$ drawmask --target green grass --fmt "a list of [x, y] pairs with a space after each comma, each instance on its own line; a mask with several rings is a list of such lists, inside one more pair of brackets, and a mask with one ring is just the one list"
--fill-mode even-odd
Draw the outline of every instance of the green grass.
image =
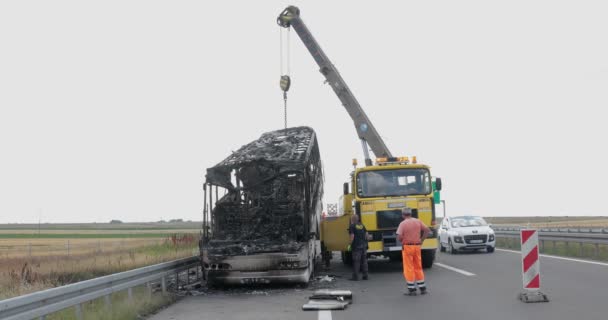
[[185, 229], [200, 229], [203, 222], [194, 221], [192, 222], [157, 223], [122, 223], [118, 224], [102, 223], [66, 223], [52, 224], [48, 223], [36, 224], [0, 224], [0, 230], [82, 230], [162, 230]]
[[[544, 254], [585, 259], [604, 261], [608, 261], [608, 245], [599, 244], [597, 245], [589, 243], [585, 243], [581, 244], [573, 242], [569, 242], [545, 240], [544, 243], [540, 241], [539, 246], [540, 253]], [[497, 247], [515, 250], [520, 250], [521, 248], [519, 238], [507, 238], [497, 237]]]
[[67, 238], [76, 239], [95, 239], [124, 238], [165, 238], [171, 235], [167, 233], [119, 233], [113, 234], [97, 233], [99, 234], [91, 233], [72, 233], [74, 234], [66, 233], [61, 233], [55, 234], [51, 233], [31, 234], [4, 234], [0, 233], [0, 239], [59, 239], [57, 238], [63, 239]]
[[[82, 304], [82, 315], [84, 320], [134, 320], [141, 319], [154, 313], [166, 305], [170, 304], [175, 301], [175, 297], [169, 295], [164, 297], [159, 293], [153, 293], [150, 297], [143, 286], [133, 288], [133, 302], [128, 301], [128, 295], [126, 290], [112, 294], [111, 301], [111, 310], [108, 310], [105, 304], [105, 300], [101, 298], [87, 302]], [[45, 319], [52, 320], [77, 320], [74, 306], [49, 315]]]

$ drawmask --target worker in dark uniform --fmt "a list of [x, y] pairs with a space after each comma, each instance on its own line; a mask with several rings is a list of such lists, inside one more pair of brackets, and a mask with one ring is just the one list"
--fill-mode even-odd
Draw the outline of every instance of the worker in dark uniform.
[[359, 216], [355, 214], [351, 218], [351, 223], [349, 227], [350, 243], [349, 247], [352, 251], [353, 273], [351, 280], [357, 281], [361, 278], [358, 276], [362, 273], [362, 280], [368, 280], [368, 273], [367, 250], [369, 236], [365, 227], [359, 220]]

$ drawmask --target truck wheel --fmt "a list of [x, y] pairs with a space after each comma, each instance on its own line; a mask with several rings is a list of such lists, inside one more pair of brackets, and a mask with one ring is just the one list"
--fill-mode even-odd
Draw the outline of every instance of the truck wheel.
[[353, 263], [352, 258], [352, 252], [348, 252], [342, 251], [341, 253], [342, 261], [345, 265], [350, 266], [352, 266]]
[[433, 264], [435, 258], [436, 250], [422, 250], [421, 254], [422, 266], [424, 268], [431, 268]]
[[402, 261], [402, 256], [401, 252], [396, 252], [398, 253], [392, 252], [388, 255], [388, 256], [391, 262], [398, 262]]
[[321, 253], [323, 264], [325, 268], [329, 268], [330, 266], [330, 262], [332, 257], [332, 253], [330, 250], [329, 252], [322, 241], [321, 243]]
[[487, 253], [493, 253], [495, 250], [495, 248], [491, 246], [487, 246]]

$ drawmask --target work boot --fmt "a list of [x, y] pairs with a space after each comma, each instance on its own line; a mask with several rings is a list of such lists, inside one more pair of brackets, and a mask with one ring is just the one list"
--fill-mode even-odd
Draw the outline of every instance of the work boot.
[[368, 280], [368, 275], [363, 275], [362, 280]]
[[421, 296], [422, 295], [424, 295], [428, 293], [427, 290], [427, 288], [426, 287], [422, 287], [420, 288], [419, 288]]
[[408, 291], [404, 293], [404, 295], [415, 296], [417, 295], [416, 289], [414, 288], [412, 289], [408, 289]]
[[359, 281], [359, 279], [358, 275], [353, 274], [351, 278], [349, 278], [349, 280], [354, 281]]

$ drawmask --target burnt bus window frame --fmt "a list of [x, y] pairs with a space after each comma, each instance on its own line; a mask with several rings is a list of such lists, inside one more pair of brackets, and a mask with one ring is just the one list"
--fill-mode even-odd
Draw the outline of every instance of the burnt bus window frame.
[[[266, 133], [259, 139], [244, 146], [215, 167], [208, 169], [207, 180], [205, 184], [204, 224], [203, 229], [207, 231], [206, 243], [212, 240], [233, 242], [248, 241], [281, 244], [283, 240], [294, 241], [301, 243], [308, 241], [312, 232], [318, 233], [319, 220], [322, 209], [323, 181], [323, 170], [316, 133], [309, 127], [298, 127]], [[261, 237], [252, 235], [240, 238], [233, 235], [226, 239], [217, 220], [218, 205], [223, 206], [225, 201], [239, 212], [232, 217], [238, 220], [243, 213], [250, 214], [251, 207], [258, 206], [272, 215], [276, 214], [274, 206], [281, 201], [285, 214], [296, 213], [301, 219], [296, 237], [281, 238], [271, 236], [270, 233], [280, 234], [283, 230], [278, 225]], [[218, 188], [224, 191], [217, 194]], [[251, 217], [256, 217], [255, 211]], [[251, 177], [257, 178], [251, 181]]]

